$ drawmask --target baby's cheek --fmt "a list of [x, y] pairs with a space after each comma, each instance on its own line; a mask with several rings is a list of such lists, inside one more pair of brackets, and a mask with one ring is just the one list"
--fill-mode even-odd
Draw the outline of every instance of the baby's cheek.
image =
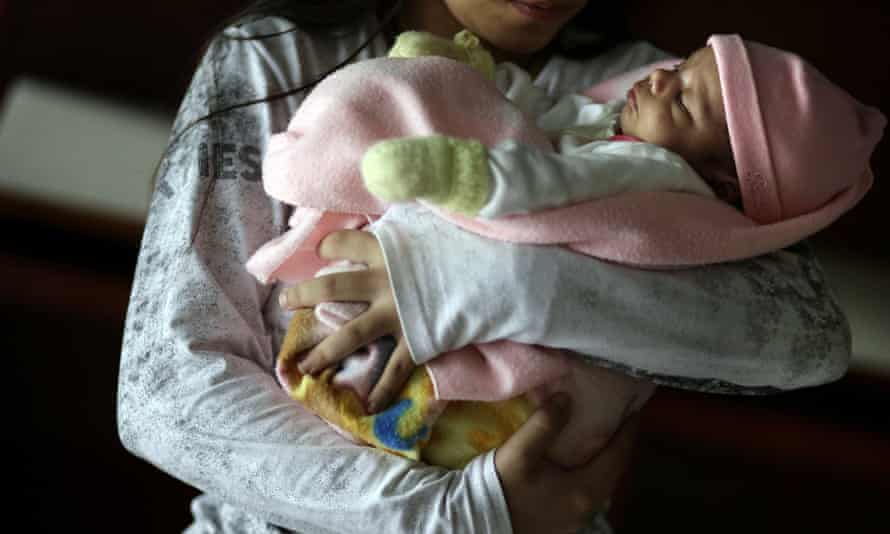
[[707, 142], [701, 139], [693, 129], [680, 126], [668, 121], [662, 121], [659, 125], [652, 129], [651, 136], [646, 140], [667, 149], [679, 155], [691, 163], [691, 162], [700, 160], [702, 155], [708, 152]]
[[621, 132], [626, 135], [632, 135], [633, 126], [629, 116], [629, 110], [626, 104], [622, 109], [619, 115], [618, 125]]

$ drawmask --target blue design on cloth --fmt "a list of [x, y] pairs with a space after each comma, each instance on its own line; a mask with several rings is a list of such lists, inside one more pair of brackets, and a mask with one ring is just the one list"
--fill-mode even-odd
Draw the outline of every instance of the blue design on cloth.
[[401, 418], [411, 407], [413, 403], [411, 399], [402, 399], [383, 412], [376, 415], [374, 419], [374, 433], [378, 440], [387, 447], [396, 450], [407, 450], [412, 448], [419, 441], [428, 437], [430, 433], [429, 425], [424, 425], [412, 436], [402, 437], [398, 432], [398, 423]]

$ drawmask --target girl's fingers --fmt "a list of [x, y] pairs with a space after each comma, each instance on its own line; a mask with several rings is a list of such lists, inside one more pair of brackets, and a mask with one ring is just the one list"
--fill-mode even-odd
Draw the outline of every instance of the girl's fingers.
[[496, 453], [495, 459], [496, 465], [503, 466], [499, 472], [509, 469], [522, 473], [531, 473], [537, 470], [538, 464], [546, 459], [547, 453], [555, 440], [568, 421], [571, 408], [569, 397], [563, 393], [556, 393], [534, 412], [530, 418], [512, 435]]
[[630, 461], [634, 443], [639, 429], [640, 414], [636, 413], [625, 420], [618, 431], [612, 437], [604, 449], [586, 465], [579, 469], [577, 473], [588, 489], [588, 494], [603, 505], [608, 501]]
[[312, 375], [337, 363], [360, 348], [380, 337], [392, 333], [392, 326], [385, 316], [378, 313], [372, 308], [343, 326], [316, 345], [300, 363], [298, 367], [302, 373]]
[[391, 355], [381, 376], [368, 397], [368, 410], [372, 415], [389, 406], [402, 390], [416, 367], [403, 337]]
[[381, 288], [380, 281], [384, 278], [376, 275], [379, 274], [369, 269], [360, 271], [350, 271], [330, 274], [308, 280], [282, 291], [279, 298], [280, 305], [286, 309], [293, 309], [313, 306], [325, 301], [346, 301], [371, 302]]
[[384, 262], [381, 247], [372, 233], [358, 230], [342, 230], [328, 234], [320, 243], [317, 252], [320, 257], [326, 259], [345, 259], [359, 263], [364, 263], [369, 266], [381, 266]]

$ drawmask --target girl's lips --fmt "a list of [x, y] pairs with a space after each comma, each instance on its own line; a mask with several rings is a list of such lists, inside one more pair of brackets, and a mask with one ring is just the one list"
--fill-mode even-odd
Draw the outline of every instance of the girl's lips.
[[626, 99], [631, 106], [632, 111], [637, 111], [637, 104], [635, 91], [635, 87], [632, 87], [628, 90]]
[[548, 20], [560, 15], [561, 9], [554, 6], [553, 2], [547, 1], [523, 0], [510, 0], [511, 5], [518, 11], [528, 17], [537, 20]]

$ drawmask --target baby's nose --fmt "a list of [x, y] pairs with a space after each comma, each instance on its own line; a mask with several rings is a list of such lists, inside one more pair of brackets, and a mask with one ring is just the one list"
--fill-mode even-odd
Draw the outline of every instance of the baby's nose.
[[662, 69], [655, 69], [650, 76], [650, 90], [655, 95], [659, 95], [663, 92], [671, 87], [675, 76], [675, 72]]

